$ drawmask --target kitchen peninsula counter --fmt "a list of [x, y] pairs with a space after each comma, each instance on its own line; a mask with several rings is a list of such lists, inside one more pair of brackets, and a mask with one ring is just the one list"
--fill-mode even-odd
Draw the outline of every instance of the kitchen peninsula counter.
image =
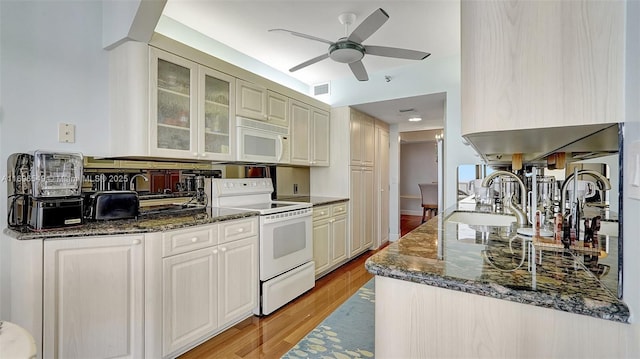
[[37, 231], [29, 230], [21, 231], [5, 228], [4, 233], [8, 236], [19, 240], [46, 239], [73, 237], [80, 237], [106, 235], [133, 234], [156, 232], [208, 224], [224, 221], [245, 218], [259, 215], [259, 212], [215, 207], [208, 207], [204, 209], [188, 211], [184, 213], [169, 215], [152, 215], [139, 217], [138, 219], [103, 221], [87, 222], [82, 225], [57, 229]]
[[[514, 228], [466, 225], [442, 220], [459, 208], [454, 206], [401, 238], [367, 260], [366, 266], [371, 274], [442, 288], [525, 304], [625, 323], [629, 321], [629, 309], [584, 266], [579, 254], [560, 251], [535, 250], [538, 257], [535, 271], [530, 271], [529, 246], [530, 239], [516, 234]], [[602, 236], [601, 241], [607, 240]]]

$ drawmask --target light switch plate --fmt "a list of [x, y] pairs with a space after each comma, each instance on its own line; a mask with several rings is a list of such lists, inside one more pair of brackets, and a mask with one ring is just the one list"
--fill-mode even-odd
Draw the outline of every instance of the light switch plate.
[[58, 130], [58, 141], [62, 143], [74, 143], [75, 141], [75, 125], [71, 124], [61, 123], [59, 123]]
[[640, 141], [636, 141], [630, 145], [630, 149], [627, 156], [627, 164], [629, 171], [625, 172], [628, 173], [628, 180], [629, 185], [627, 189], [628, 193], [627, 194], [629, 198], [637, 199], [640, 200]]

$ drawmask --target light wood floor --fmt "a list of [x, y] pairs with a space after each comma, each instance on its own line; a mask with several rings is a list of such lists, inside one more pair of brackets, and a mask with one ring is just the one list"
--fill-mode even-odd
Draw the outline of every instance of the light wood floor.
[[[182, 359], [219, 358], [279, 358], [342, 304], [373, 276], [364, 267], [364, 261], [377, 251], [368, 251], [317, 281], [313, 289], [270, 315], [266, 317], [252, 317], [238, 324], [181, 356]], [[421, 216], [403, 216], [401, 220], [401, 230], [403, 235], [421, 224]]]

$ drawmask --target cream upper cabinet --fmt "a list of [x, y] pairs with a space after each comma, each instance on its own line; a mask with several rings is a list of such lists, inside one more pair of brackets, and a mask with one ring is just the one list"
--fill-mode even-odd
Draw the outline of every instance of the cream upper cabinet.
[[375, 134], [374, 119], [367, 115], [358, 111], [351, 110], [350, 128], [351, 140], [350, 144], [351, 152], [351, 166], [373, 166], [374, 162], [375, 148]]
[[237, 90], [236, 115], [264, 121], [267, 120], [267, 89], [261, 86], [242, 80], [237, 80]]
[[310, 134], [309, 133], [311, 158], [309, 163], [313, 166], [330, 166], [330, 117], [329, 113], [312, 107]]
[[235, 78], [168, 52], [140, 43], [128, 42], [110, 51], [110, 99], [111, 155], [115, 157], [155, 157], [206, 161], [235, 159]]
[[480, 1], [464, 0], [461, 4], [461, 47], [462, 65], [461, 82], [462, 114], [462, 135], [483, 132], [624, 122], [624, 55], [625, 1]]
[[142, 358], [144, 354], [144, 259], [143, 236], [106, 236], [44, 241], [43, 336], [43, 358]]
[[291, 164], [308, 165], [310, 164], [310, 149], [309, 138], [311, 119], [311, 110], [308, 105], [291, 99], [290, 104], [290, 115], [291, 120], [290, 133], [290, 140], [291, 144], [290, 151]]
[[225, 159], [234, 160], [236, 144], [235, 109], [235, 78], [203, 66], [199, 66], [199, 90], [200, 98], [199, 105], [198, 138], [200, 156], [209, 159], [223, 160]]
[[285, 127], [289, 127], [288, 109], [288, 97], [267, 89], [262, 86], [239, 79], [237, 81], [237, 92], [236, 112], [238, 116], [269, 122], [271, 124]]
[[289, 104], [291, 124], [290, 123], [291, 145], [291, 164], [315, 166], [329, 166], [329, 114], [325, 111], [295, 100], [290, 100]]
[[197, 99], [198, 65], [192, 62], [171, 54], [151, 48], [150, 65], [150, 119], [151, 123], [150, 130], [150, 154], [169, 157], [198, 156], [197, 132], [198, 122], [197, 112], [198, 108]]
[[289, 110], [288, 103], [289, 99], [285, 96], [275, 92], [267, 90], [267, 121], [272, 124], [285, 127], [289, 127], [289, 118], [288, 114]]

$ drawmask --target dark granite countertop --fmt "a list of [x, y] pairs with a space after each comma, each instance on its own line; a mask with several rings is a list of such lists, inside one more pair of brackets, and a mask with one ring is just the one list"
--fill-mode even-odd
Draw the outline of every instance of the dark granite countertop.
[[208, 207], [183, 213], [170, 215], [156, 215], [140, 217], [138, 219], [88, 222], [83, 225], [58, 229], [38, 231], [29, 230], [21, 231], [5, 228], [4, 233], [9, 236], [21, 240], [62, 238], [67, 237], [76, 237], [123, 234], [134, 234], [163, 231], [213, 223], [223, 221], [244, 218], [258, 215], [258, 212], [225, 208]]
[[349, 201], [349, 198], [334, 197], [316, 196], [278, 196], [277, 200], [286, 201], [290, 201], [310, 203], [314, 206], [319, 206], [339, 203]]
[[[464, 209], [456, 205], [430, 220], [366, 260], [366, 267], [372, 274], [516, 302], [533, 305], [620, 322], [628, 322], [630, 314], [628, 308], [614, 293], [617, 274], [607, 273], [615, 277], [610, 290], [584, 265], [593, 266], [593, 257], [574, 251], [556, 250], [536, 250], [537, 260], [535, 270], [531, 271], [529, 258], [531, 238], [517, 235], [515, 224], [510, 227], [476, 226], [443, 220], [455, 211]], [[617, 247], [617, 238], [601, 236], [600, 244]], [[609, 256], [617, 256], [617, 250]]]

